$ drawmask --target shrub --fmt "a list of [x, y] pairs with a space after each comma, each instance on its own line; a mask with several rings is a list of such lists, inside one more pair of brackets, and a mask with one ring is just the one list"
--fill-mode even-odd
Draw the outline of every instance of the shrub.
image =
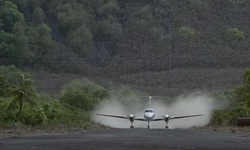
[[0, 124], [8, 124], [8, 123], [12, 121], [10, 120], [14, 120], [14, 114], [12, 114], [8, 113], [6, 108], [7, 108], [9, 104], [9, 100], [7, 99], [1, 98], [0, 96], [0, 117], [1, 115], [0, 120]]
[[220, 98], [221, 96], [225, 97], [230, 100], [231, 104], [232, 104], [230, 108], [223, 110], [215, 110], [211, 122], [212, 124], [221, 125], [236, 125], [236, 121], [238, 117], [250, 117], [250, 75], [250, 71], [248, 68], [245, 72], [244, 76], [243, 85], [238, 88], [232, 93], [233, 92], [229, 92], [222, 94], [220, 92]]
[[188, 40], [194, 38], [195, 36], [195, 29], [192, 28], [188, 26], [183, 26], [179, 29], [178, 34], [179, 36], [183, 38]]
[[229, 40], [233, 40], [232, 39], [240, 41], [244, 41], [245, 40], [245, 36], [244, 33], [237, 28], [233, 28], [231, 27], [226, 30], [226, 35]]
[[55, 100], [51, 101], [38, 101], [37, 106], [38, 107], [32, 107], [29, 105], [25, 104], [23, 108], [22, 112], [17, 115], [14, 111], [6, 109], [11, 101], [11, 98], [0, 98], [0, 126], [6, 125], [10, 125], [16, 122], [19, 122], [25, 125], [37, 126], [38, 125], [64, 125], [73, 126], [77, 125], [81, 126], [83, 125], [90, 124], [89, 121], [90, 121], [89, 116], [85, 111], [78, 109], [67, 104], [62, 104]]
[[108, 96], [108, 92], [102, 87], [88, 80], [84, 79], [82, 80], [75, 80], [64, 86], [62, 92], [61, 90], [60, 96], [59, 98], [61, 103], [65, 103], [75, 107], [78, 108], [86, 110], [86, 111], [91, 110], [94, 106], [96, 104]]
[[224, 110], [215, 110], [213, 114], [212, 121], [211, 119], [211, 124], [218, 125], [236, 125], [236, 121], [238, 117], [250, 117], [250, 108], [239, 104], [235, 106]]
[[42, 106], [43, 111], [44, 109], [44, 113], [46, 116], [46, 123], [50, 125], [57, 125], [61, 124], [68, 125], [78, 124], [81, 125], [87, 123], [85, 122], [89, 122], [89, 117], [87, 113], [82, 110], [78, 109], [67, 104], [62, 104], [57, 101], [52, 101], [54, 102], [47, 103], [43, 103]]
[[25, 106], [24, 104], [25, 109], [23, 109], [23, 110], [20, 114], [16, 116], [18, 121], [25, 125], [29, 125], [33, 126], [41, 124], [46, 121], [46, 117], [45, 114], [44, 114], [42, 109], [36, 108], [31, 107], [26, 104]]

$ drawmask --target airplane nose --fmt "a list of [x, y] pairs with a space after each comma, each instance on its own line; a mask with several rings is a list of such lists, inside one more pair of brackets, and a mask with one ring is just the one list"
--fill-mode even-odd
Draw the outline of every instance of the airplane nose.
[[150, 113], [145, 113], [145, 115], [143, 116], [148, 117], [153, 117], [154, 114]]

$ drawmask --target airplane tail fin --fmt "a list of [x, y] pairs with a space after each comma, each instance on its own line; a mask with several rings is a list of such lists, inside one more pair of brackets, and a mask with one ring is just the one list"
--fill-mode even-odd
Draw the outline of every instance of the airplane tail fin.
[[147, 107], [152, 108], [152, 98], [153, 97], [149, 96], [149, 106]]
[[148, 97], [149, 99], [149, 101], [148, 108], [152, 108], [152, 98], [157, 99], [171, 99], [169, 97], [159, 96], [137, 96], [133, 98], [143, 98]]

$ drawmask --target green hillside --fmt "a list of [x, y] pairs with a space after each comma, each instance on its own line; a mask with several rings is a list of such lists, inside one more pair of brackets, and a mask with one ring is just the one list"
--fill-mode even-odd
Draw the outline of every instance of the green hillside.
[[[63, 73], [80, 74], [88, 77], [114, 81], [114, 82], [130, 84], [138, 87], [171, 88], [190, 88], [185, 84], [181, 87], [175, 77], [180, 74], [183, 79], [186, 75], [194, 74], [198, 76], [207, 73], [206, 69], [213, 72], [219, 69], [222, 74], [230, 73], [229, 84], [225, 83], [223, 88], [238, 85], [244, 69], [250, 65], [249, 26], [250, 2], [246, 0], [223, 0], [217, 1], [207, 0], [95, 0], [26, 0], [0, 0], [0, 7], [0, 65], [14, 65], [29, 71], [40, 70], [53, 73]], [[193, 88], [211, 88], [216, 87], [212, 81], [204, 81], [207, 76], [203, 76], [199, 80], [191, 75], [190, 82], [194, 80], [199, 83], [190, 87]], [[153, 84], [147, 82], [148, 78], [153, 79]], [[182, 69], [190, 71], [179, 74]], [[172, 82], [178, 86], [171, 87]], [[236, 69], [237, 75], [233, 73]]]

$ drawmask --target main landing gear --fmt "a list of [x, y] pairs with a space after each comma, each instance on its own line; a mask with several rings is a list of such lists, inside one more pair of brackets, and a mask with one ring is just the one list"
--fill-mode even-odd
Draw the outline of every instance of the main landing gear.
[[165, 129], [169, 129], [168, 123], [168, 119], [165, 119], [166, 125], [165, 124]]
[[130, 129], [134, 129], [133, 122], [132, 120], [131, 122]]

